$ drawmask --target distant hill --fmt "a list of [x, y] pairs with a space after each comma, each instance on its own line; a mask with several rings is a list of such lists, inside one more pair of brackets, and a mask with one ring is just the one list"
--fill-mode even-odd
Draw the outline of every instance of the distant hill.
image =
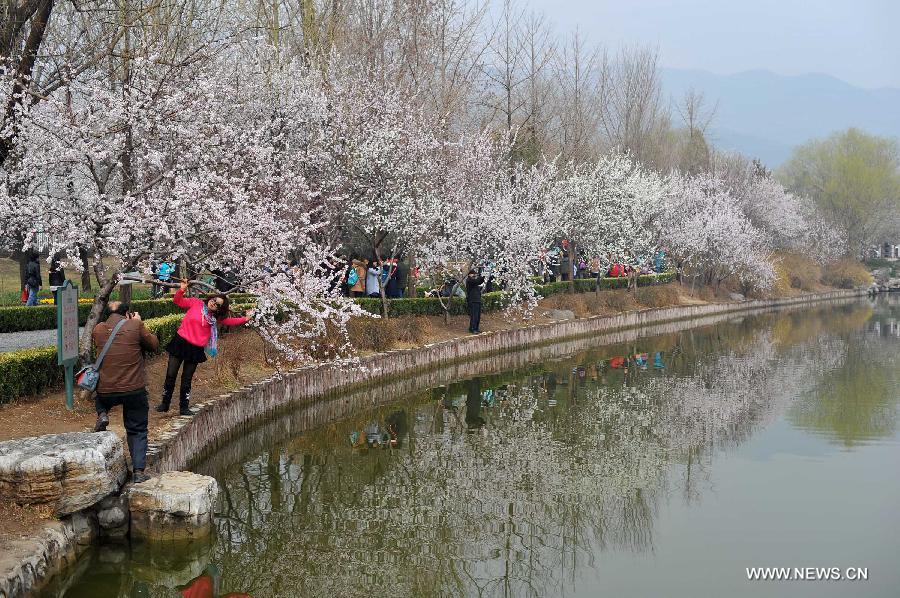
[[900, 89], [886, 88], [872, 90], [855, 87], [829, 75], [815, 74], [784, 76], [767, 71], [756, 70], [730, 75], [720, 75], [698, 70], [662, 69], [663, 93], [676, 102], [691, 87], [704, 93], [709, 104], [719, 103], [710, 133], [711, 141], [719, 148], [737, 150], [750, 156], [759, 158], [770, 167], [776, 167], [788, 158], [793, 147], [814, 138], [821, 138], [833, 132], [853, 126], [874, 134], [900, 138]]

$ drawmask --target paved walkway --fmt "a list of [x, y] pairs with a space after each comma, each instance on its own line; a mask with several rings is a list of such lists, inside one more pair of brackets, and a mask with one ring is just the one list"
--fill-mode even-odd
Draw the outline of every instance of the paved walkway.
[[[29, 331], [9, 333], [0, 333], [0, 353], [8, 352], [26, 348], [49, 346], [55, 345], [57, 341], [57, 333], [56, 329], [45, 330]], [[83, 327], [79, 329], [79, 334], [83, 333]]]

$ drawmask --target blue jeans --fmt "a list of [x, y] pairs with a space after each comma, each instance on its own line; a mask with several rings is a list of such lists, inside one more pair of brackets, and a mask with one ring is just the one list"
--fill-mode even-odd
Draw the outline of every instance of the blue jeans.
[[33, 306], [37, 305], [37, 298], [38, 288], [30, 285], [26, 285], [28, 292], [28, 298], [25, 306]]

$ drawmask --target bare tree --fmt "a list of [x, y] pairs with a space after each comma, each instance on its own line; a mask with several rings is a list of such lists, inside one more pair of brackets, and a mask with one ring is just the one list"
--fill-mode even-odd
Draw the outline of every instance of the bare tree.
[[520, 86], [527, 81], [523, 71], [526, 59], [526, 55], [520, 34], [520, 28], [525, 14], [510, 0], [504, 0], [502, 11], [494, 24], [493, 34], [488, 47], [487, 61], [482, 72], [489, 88], [484, 103], [488, 110], [486, 122], [491, 123], [499, 120], [499, 125], [507, 136], [512, 136], [516, 124], [516, 118], [524, 103], [519, 92]]
[[524, 73], [527, 84], [523, 90], [525, 98], [523, 118], [515, 149], [516, 157], [530, 163], [536, 162], [543, 151], [554, 151], [550, 144], [550, 129], [552, 112], [549, 108], [553, 98], [553, 61], [556, 50], [556, 42], [549, 24], [544, 14], [532, 13], [522, 23], [520, 34], [521, 45], [525, 51]]
[[601, 115], [600, 120], [605, 135], [611, 145], [628, 152], [637, 160], [647, 162], [652, 153], [654, 143], [658, 140], [660, 125], [665, 113], [661, 100], [661, 85], [658, 69], [658, 48], [625, 47], [613, 58], [606, 53], [603, 58], [601, 81]]
[[602, 100], [599, 83], [602, 73], [599, 69], [602, 65], [600, 50], [589, 47], [580, 32], [576, 30], [568, 41], [556, 55], [556, 85], [557, 141], [560, 154], [565, 160], [584, 161], [594, 158], [599, 148], [598, 129], [602, 112]]
[[711, 154], [706, 134], [718, 108], [718, 103], [708, 107], [703, 93], [690, 88], [675, 107], [686, 129], [687, 136], [684, 140], [679, 153], [678, 167], [684, 172], [695, 174], [710, 170]]

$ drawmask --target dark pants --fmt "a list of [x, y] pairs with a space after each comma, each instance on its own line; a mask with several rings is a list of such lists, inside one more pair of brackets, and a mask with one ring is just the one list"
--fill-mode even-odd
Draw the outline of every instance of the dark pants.
[[97, 413], [108, 412], [117, 405], [123, 405], [123, 421], [127, 436], [127, 442], [134, 470], [143, 470], [145, 466], [147, 447], [148, 413], [149, 407], [147, 389], [142, 389], [137, 391], [125, 393], [96, 394], [95, 405]]
[[482, 303], [469, 303], [468, 306], [470, 321], [469, 332], [474, 333], [479, 332]]
[[169, 357], [164, 385], [164, 403], [168, 404], [172, 397], [179, 368], [183, 365], [181, 377], [180, 392], [179, 403], [180, 407], [189, 407], [189, 395], [191, 388], [192, 380], [198, 364], [185, 362], [180, 358], [170, 354]]

